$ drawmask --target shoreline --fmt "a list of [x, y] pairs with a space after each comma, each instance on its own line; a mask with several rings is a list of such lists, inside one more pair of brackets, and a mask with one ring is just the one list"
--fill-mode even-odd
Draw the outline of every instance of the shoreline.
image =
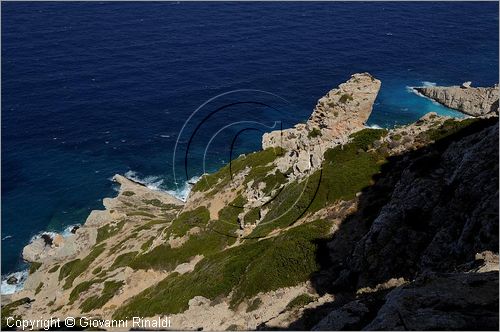
[[[184, 185], [176, 190], [160, 189], [159, 187], [163, 182], [165, 180], [155, 176], [146, 176], [143, 178], [138, 177], [135, 171], [130, 170], [124, 173], [123, 177], [137, 185], [157, 192], [167, 194], [185, 203], [189, 196], [194, 185], [205, 175], [209, 175], [217, 172], [217, 171], [193, 177], [187, 181], [184, 181]], [[29, 273], [31, 263], [27, 261], [23, 260], [24, 263], [29, 265], [26, 269], [9, 272], [9, 273], [2, 275], [2, 287], [10, 276], [23, 275], [22, 284], [8, 285], [17, 289], [13, 292], [9, 293], [1, 293], [1, 295], [11, 295], [19, 292], [23, 290], [23, 285]], [[62, 231], [50, 231], [44, 230], [33, 236], [25, 246], [29, 246], [33, 241], [45, 234], [54, 236], [59, 234], [66, 238], [67, 237], [72, 235], [67, 230], [75, 226], [81, 226], [86, 225], [84, 221], [83, 224], [74, 224], [66, 226]], [[445, 105], [443, 105], [429, 97], [422, 94], [416, 89], [417, 87], [407, 86], [414, 94], [427, 99], [435, 104], [444, 106], [450, 108]], [[365, 128], [376, 129], [390, 129], [388, 128], [383, 128], [376, 124], [372, 125], [365, 125]], [[104, 197], [103, 201], [107, 199], [115, 199], [119, 196], [121, 189], [118, 189], [117, 195], [113, 197]], [[468, 115], [457, 110], [454, 110], [466, 118]], [[113, 183], [117, 183], [112, 176], [110, 179]], [[88, 218], [93, 211], [102, 211], [100, 210], [92, 210], [87, 217]]]
[[460, 86], [435, 86], [435, 85], [415, 87], [411, 87], [414, 92], [418, 95], [427, 98], [440, 105], [459, 112], [468, 116], [477, 117], [499, 112], [499, 94], [498, 83], [491, 87], [472, 87], [470, 82], [465, 82]]
[[[1, 279], [1, 296], [11, 296], [24, 290], [24, 284], [29, 276], [31, 267], [34, 263], [23, 258], [23, 264], [27, 264], [26, 268], [2, 274]], [[28, 242], [24, 245], [23, 249], [20, 253], [21, 257], [25, 248], [31, 245], [37, 240], [42, 239], [46, 235], [53, 241], [57, 236], [61, 236], [65, 240], [72, 238], [75, 234], [72, 230], [84, 227], [93, 211], [104, 211], [102, 210], [91, 210], [86, 219], [82, 224], [72, 224], [64, 227], [62, 231], [48, 230], [44, 230], [32, 236]], [[182, 202], [186, 202], [182, 200], [183, 196], [177, 196], [175, 190], [164, 190], [156, 188], [152, 188], [144, 181], [136, 177], [121, 176], [125, 179], [137, 186], [140, 186], [148, 190], [171, 196], [176, 199]], [[122, 185], [115, 179], [116, 175], [111, 178], [112, 182], [120, 185], [116, 196], [102, 198], [103, 202], [106, 200], [113, 200], [118, 198], [122, 191]], [[194, 184], [191, 184], [186, 181], [182, 193], [186, 195], [186, 200]], [[15, 283], [9, 283], [8, 280], [13, 277], [19, 280]], [[196, 176], [189, 180], [195, 183], [202, 177], [196, 177]]]

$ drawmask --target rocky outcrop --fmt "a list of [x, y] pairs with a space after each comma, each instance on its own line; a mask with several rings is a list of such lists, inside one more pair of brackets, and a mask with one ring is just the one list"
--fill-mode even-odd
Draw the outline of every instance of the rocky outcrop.
[[496, 330], [498, 326], [498, 271], [485, 273], [465, 273], [433, 274], [421, 277], [408, 285], [394, 290], [387, 295], [385, 303], [379, 311], [376, 317], [369, 325], [365, 326], [363, 330]]
[[313, 330], [463, 330], [496, 330], [498, 326], [498, 271], [483, 273], [452, 273], [440, 274], [436, 273], [425, 275], [406, 285], [394, 289], [381, 299], [379, 306], [374, 296], [352, 301], [333, 311], [314, 326]]
[[349, 268], [340, 279], [355, 282], [356, 288], [370, 286], [397, 277], [414, 278], [417, 274], [429, 271], [452, 271], [461, 265], [473, 260], [476, 254], [487, 250], [498, 252], [498, 141], [498, 121], [492, 120], [494, 124], [447, 145], [436, 145], [415, 153], [413, 157], [406, 160], [397, 161], [399, 170], [389, 175], [397, 179], [391, 198], [374, 220], [369, 230], [356, 245], [352, 254], [346, 258]]
[[287, 154], [277, 161], [278, 169], [282, 172], [292, 171], [296, 178], [319, 168], [323, 159], [323, 155], [326, 150], [340, 144], [346, 143], [350, 134], [364, 128], [365, 124], [371, 113], [373, 105], [382, 83], [367, 73], [353, 74], [349, 80], [328, 92], [324, 97], [320, 98], [312, 114], [305, 124], [298, 124], [293, 128], [280, 131], [274, 131], [263, 135], [262, 142], [263, 149], [274, 147], [280, 147], [286, 150]]
[[413, 89], [425, 96], [434, 100], [447, 107], [454, 109], [471, 116], [481, 116], [490, 113], [498, 113], [499, 105], [499, 92], [498, 85], [491, 87], [471, 87], [470, 82], [466, 82], [461, 86], [455, 86], [447, 87], [435, 86], [417, 87]]
[[[498, 120], [492, 119], [478, 121], [437, 142], [400, 155], [394, 155], [387, 173], [380, 176], [376, 199], [387, 200], [369, 223], [370, 213], [358, 212], [363, 218], [340, 227], [329, 244], [332, 260], [329, 273], [333, 278], [333, 292], [345, 292], [350, 289], [357, 299], [333, 310], [315, 325], [315, 330], [435, 330], [498, 329], [498, 198]], [[362, 211], [374, 209], [367, 192], [358, 207]], [[391, 292], [381, 285], [397, 277]], [[423, 122], [433, 122], [428, 115]], [[394, 135], [392, 131], [383, 141]], [[403, 129], [410, 132], [411, 126]]]

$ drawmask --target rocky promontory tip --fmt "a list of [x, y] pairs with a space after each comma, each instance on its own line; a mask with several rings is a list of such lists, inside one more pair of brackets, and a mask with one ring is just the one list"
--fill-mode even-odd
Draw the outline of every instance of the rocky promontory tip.
[[326, 95], [319, 99], [317, 104], [307, 122], [295, 125], [295, 127], [281, 131], [274, 131], [263, 135], [262, 142], [262, 148], [279, 147], [287, 151], [287, 154], [280, 159], [277, 164], [280, 171], [285, 172], [291, 167], [294, 175], [298, 177], [310, 171], [318, 169], [323, 159], [323, 155], [326, 150], [340, 144], [346, 143], [350, 134], [363, 129], [372, 111], [373, 104], [381, 87], [381, 82], [368, 73], [358, 73], [352, 75], [348, 81], [329, 91]]
[[465, 82], [460, 86], [451, 86], [447, 87], [443, 86], [435, 86], [415, 87], [414, 89], [419, 93], [445, 106], [459, 111], [465, 114], [473, 116], [481, 116], [492, 113], [498, 114], [499, 104], [499, 93], [498, 84], [492, 87], [471, 87], [471, 81]]

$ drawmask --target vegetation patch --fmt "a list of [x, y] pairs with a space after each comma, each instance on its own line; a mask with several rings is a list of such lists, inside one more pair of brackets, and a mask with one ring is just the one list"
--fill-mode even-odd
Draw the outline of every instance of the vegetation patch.
[[154, 237], [149, 238], [146, 242], [144, 242], [141, 246], [141, 250], [143, 251], [147, 251], [151, 246], [154, 240]]
[[143, 199], [142, 201], [143, 203], [164, 209], [174, 209], [178, 208], [178, 206], [174, 204], [167, 204], [162, 202], [158, 199], [154, 199], [146, 200], [148, 199]]
[[123, 281], [105, 281], [104, 284], [104, 288], [100, 296], [93, 296], [88, 298], [81, 304], [80, 309], [84, 312], [89, 312], [93, 310], [98, 309], [105, 305], [118, 291], [122, 287], [124, 283]]
[[125, 221], [122, 220], [116, 224], [107, 224], [99, 228], [97, 234], [96, 243], [99, 243], [119, 233], [123, 227]]
[[436, 128], [432, 128], [424, 132], [420, 133], [418, 137], [427, 141], [437, 141], [444, 138], [456, 133], [472, 124], [476, 123], [481, 120], [475, 118], [471, 118], [469, 119], [465, 119], [460, 121], [453, 119], [449, 119], [444, 121], [440, 126]]
[[[270, 194], [274, 190], [280, 187], [286, 182], [287, 178], [286, 174], [279, 172], [272, 163], [271, 165], [261, 166], [257, 166], [251, 169], [249, 173], [245, 178], [243, 185], [245, 185], [251, 181], [253, 181], [252, 187], [257, 188], [261, 182], [265, 184], [265, 189], [264, 194]], [[271, 173], [274, 169], [275, 173]]]
[[135, 195], [135, 192], [131, 191], [125, 191], [121, 194], [128, 197]]
[[83, 259], [77, 259], [69, 262], [63, 265], [60, 270], [59, 275], [59, 281], [65, 280], [63, 287], [64, 290], [71, 288], [75, 279], [82, 273], [87, 270], [90, 265], [105, 249], [104, 243], [99, 245], [95, 246], [93, 250]]
[[260, 298], [256, 298], [249, 304], [246, 310], [247, 313], [250, 312], [254, 311], [258, 309], [262, 303], [262, 300]]
[[60, 265], [58, 264], [52, 267], [52, 268], [48, 270], [49, 273], [53, 273], [57, 271], [59, 269]]
[[308, 134], [308, 138], [314, 138], [322, 135], [321, 130], [317, 128], [313, 128]]
[[29, 274], [33, 274], [35, 272], [41, 267], [42, 263], [38, 262], [32, 262], [31, 265], [30, 263]]
[[20, 306], [26, 304], [30, 303], [30, 298], [26, 297], [25, 297], [2, 306], [1, 309], [1, 329], [4, 330], [8, 330], [7, 319], [8, 317], [12, 317], [15, 319], [20, 319], [19, 315], [14, 315], [15, 309]]
[[93, 279], [95, 280], [85, 281], [83, 282], [74, 287], [70, 294], [69, 299], [69, 304], [73, 304], [75, 301], [79, 299], [81, 293], [86, 292], [93, 284], [98, 283], [100, 283], [104, 280], [100, 279]]
[[153, 214], [143, 211], [134, 211], [132, 212], [127, 212], [126, 215], [131, 217], [134, 216], [140, 216], [149, 218], [153, 218], [157, 217]]
[[377, 151], [370, 151], [374, 141], [386, 134], [387, 130], [371, 129], [365, 129], [351, 135], [351, 142], [343, 146], [338, 146], [325, 152], [325, 158], [322, 168], [301, 182], [294, 182], [287, 185], [269, 205], [269, 211], [259, 225], [255, 228], [250, 237], [261, 237], [269, 234], [272, 230], [289, 226], [306, 213], [311, 213], [319, 210], [329, 204], [336, 201], [353, 199], [357, 193], [372, 183], [372, 177], [379, 172], [382, 165], [385, 161], [385, 156]]
[[44, 283], [42, 282], [40, 282], [35, 291], [35, 295], [36, 295], [40, 292], [43, 287]]
[[260, 207], [257, 207], [252, 209], [245, 214], [244, 219], [245, 223], [249, 224], [253, 224], [257, 222], [259, 220], [260, 216]]
[[184, 212], [180, 214], [178, 218], [174, 220], [168, 230], [168, 235], [180, 236], [184, 236], [191, 228], [196, 227], [201, 227], [205, 226], [208, 222], [210, 218], [210, 214], [207, 208], [202, 206], [193, 210]]
[[353, 100], [353, 96], [350, 94], [342, 94], [342, 95], [339, 100], [340, 103], [348, 103], [346, 102], [351, 101]]
[[306, 293], [299, 295], [289, 302], [285, 310], [291, 310], [296, 308], [303, 307], [311, 302], [312, 302], [316, 299], [314, 297]]
[[396, 135], [391, 136], [391, 139], [395, 141], [397, 141], [401, 140], [402, 136], [403, 135], [398, 134], [394, 134]]
[[176, 273], [170, 275], [158, 284], [147, 289], [131, 299], [116, 311], [113, 317], [119, 319], [135, 316], [143, 316], [148, 317], [158, 314], [172, 314], [181, 312], [187, 309], [189, 300], [195, 296], [202, 296], [211, 299], [229, 295], [233, 291], [230, 304], [234, 307], [242, 301], [255, 296], [260, 292], [265, 292], [284, 287], [291, 286], [308, 279], [312, 273], [320, 269], [316, 258], [320, 251], [325, 249], [321, 244], [321, 240], [325, 238], [329, 232], [331, 224], [327, 222], [318, 220], [310, 223], [298, 226], [274, 238], [258, 241], [253, 241], [205, 256], [203, 260], [197, 264], [193, 272], [181, 275]]
[[130, 252], [117, 256], [110, 268], [112, 270], [120, 267], [129, 266], [131, 261], [137, 256], [138, 252], [139, 251], [134, 251]]
[[256, 152], [243, 156], [241, 156], [234, 160], [229, 164], [223, 167], [218, 171], [212, 174], [206, 174], [195, 184], [192, 190], [195, 191], [207, 192], [209, 196], [213, 195], [226, 185], [228, 184], [231, 179], [231, 174], [236, 174], [248, 167], [252, 168], [259, 166], [264, 166], [275, 160], [279, 156], [283, 154], [282, 148], [268, 148], [268, 149]]

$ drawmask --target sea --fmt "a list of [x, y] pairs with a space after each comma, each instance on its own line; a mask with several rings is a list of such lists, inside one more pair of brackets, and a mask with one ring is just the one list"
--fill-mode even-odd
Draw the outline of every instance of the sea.
[[412, 122], [428, 112], [459, 117], [463, 116], [416, 94], [410, 87], [426, 85], [458, 85], [465, 81], [472, 81], [473, 86], [490, 86], [498, 82], [499, 10], [497, 2], [223, 2], [1, 2], [1, 247], [2, 293], [14, 292], [17, 286], [7, 285], [5, 278], [9, 273], [25, 271], [27, 265], [21, 259], [22, 247], [43, 231], [63, 231], [72, 225], [83, 223], [91, 210], [103, 208], [102, 199], [116, 195], [117, 186], [112, 180], [113, 174], [124, 174], [157, 190], [168, 191], [182, 198], [187, 195], [191, 183], [204, 173], [214, 171], [238, 155], [260, 149], [262, 132], [292, 126], [307, 119], [319, 98], [355, 73], [368, 72], [383, 82], [367, 126], [388, 128]]

